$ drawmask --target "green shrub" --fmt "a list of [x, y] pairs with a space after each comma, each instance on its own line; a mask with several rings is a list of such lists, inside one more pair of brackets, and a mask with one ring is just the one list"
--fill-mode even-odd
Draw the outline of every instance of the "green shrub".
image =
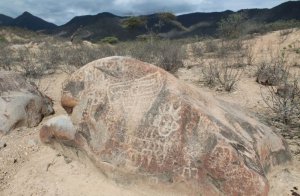
[[243, 73], [244, 69], [236, 68], [232, 66], [227, 62], [226, 63], [226, 59], [222, 59], [222, 61], [218, 62], [211, 63], [209, 66], [203, 66], [202, 71], [204, 84], [211, 88], [220, 85], [220, 87], [224, 90], [228, 92], [232, 91], [235, 88]]
[[134, 29], [138, 27], [144, 26], [146, 21], [144, 18], [140, 17], [130, 17], [126, 19], [125, 18], [122, 22], [122, 26], [125, 27], [123, 28]]
[[291, 81], [287, 80], [284, 81], [284, 83], [277, 87], [271, 86], [267, 87], [267, 92], [265, 93], [261, 93], [264, 102], [265, 102], [269, 109], [271, 109], [274, 113], [274, 115], [272, 115], [272, 120], [280, 122], [284, 124], [285, 125], [295, 125], [299, 128], [300, 102], [300, 87], [296, 78], [292, 78]]
[[154, 64], [170, 72], [176, 72], [179, 68], [183, 66], [183, 60], [186, 54], [185, 50], [182, 46], [182, 42], [171, 40], [153, 40], [151, 41], [140, 41], [126, 42], [118, 44], [115, 49], [116, 55], [125, 56], [130, 56], [138, 59], [142, 61]]
[[287, 29], [291, 28], [300, 27], [300, 21], [294, 20], [282, 20], [278, 21], [271, 23], [267, 25], [266, 24], [266, 28], [270, 31], [274, 31], [278, 30]]
[[205, 52], [211, 53], [216, 52], [219, 48], [217, 43], [215, 43], [217, 42], [211, 39], [210, 39], [206, 41], [205, 44]]
[[117, 37], [111, 36], [110, 37], [106, 37], [102, 39], [101, 40], [102, 44], [103, 43], [115, 44], [119, 42], [119, 39]]
[[160, 19], [161, 20], [165, 22], [172, 21], [172, 20], [176, 20], [176, 17], [173, 13], [169, 12], [161, 12], [163, 13], [158, 13], [158, 15]]
[[9, 47], [5, 46], [5, 44], [2, 45], [0, 41], [0, 48], [1, 46], [0, 55], [0, 70], [11, 70], [11, 66], [13, 62], [12, 52], [13, 54], [13, 52]]
[[0, 43], [6, 43], [7, 41], [4, 36], [1, 36], [0, 34]]
[[226, 38], [236, 38], [240, 37], [243, 31], [243, 25], [246, 20], [246, 18], [244, 14], [242, 13], [236, 13], [228, 16], [228, 18], [222, 19], [218, 24], [218, 30], [221, 37]]
[[267, 64], [265, 63], [257, 69], [257, 77], [261, 76], [262, 84], [268, 85], [263, 92], [261, 90], [261, 95], [263, 100], [268, 107], [270, 109], [274, 112], [270, 116], [270, 122], [282, 123], [283, 125], [287, 126], [288, 129], [295, 125], [299, 128], [300, 104], [300, 95], [299, 76], [290, 72], [290, 68], [287, 64], [286, 57], [283, 51], [282, 54], [276, 57], [273, 57], [271, 61]]

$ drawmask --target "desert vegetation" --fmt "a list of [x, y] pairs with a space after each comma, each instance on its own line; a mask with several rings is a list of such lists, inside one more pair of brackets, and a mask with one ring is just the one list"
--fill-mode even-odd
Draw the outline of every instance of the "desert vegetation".
[[287, 64], [287, 60], [285, 54], [285, 50], [277, 57], [268, 62], [263, 62], [258, 66], [256, 74], [256, 81], [261, 84], [265, 86], [266, 90], [265, 91], [261, 90], [261, 95], [268, 108], [274, 113], [270, 116], [269, 121], [279, 127], [281, 131], [285, 132], [294, 131], [299, 132], [300, 104], [299, 77], [297, 70], [292, 70], [292, 66]]
[[175, 72], [178, 68], [183, 66], [183, 61], [185, 57], [185, 48], [182, 41], [178, 41], [164, 40], [160, 39], [139, 41], [119, 42], [117, 38], [113, 37], [106, 37], [99, 43], [93, 43], [86, 41], [79, 41], [72, 43], [64, 39], [57, 39], [48, 37], [42, 41], [41, 35], [36, 35], [29, 39], [25, 39], [23, 44], [19, 44], [17, 35], [13, 35], [15, 39], [9, 42], [5, 41], [1, 42], [2, 49], [0, 55], [1, 63], [0, 68], [4, 70], [12, 70], [20, 72], [31, 78], [38, 78], [46, 74], [52, 73], [56, 70], [61, 70], [70, 73], [74, 68], [78, 68], [94, 60], [110, 56], [118, 55], [123, 56], [130, 56], [149, 63], [155, 64], [170, 72]]

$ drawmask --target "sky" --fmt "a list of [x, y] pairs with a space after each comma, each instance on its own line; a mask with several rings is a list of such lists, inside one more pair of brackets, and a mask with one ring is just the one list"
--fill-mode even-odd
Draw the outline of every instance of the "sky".
[[251, 8], [270, 8], [286, 1], [287, 0], [0, 0], [0, 13], [14, 18], [26, 11], [45, 20], [56, 24], [61, 25], [67, 22], [75, 16], [86, 15], [94, 15], [103, 12], [110, 12], [114, 14], [122, 16], [127, 15], [138, 15], [149, 14], [157, 12], [171, 12], [175, 14], [179, 14], [195, 12], [206, 12], [230, 10], [236, 11], [240, 9]]

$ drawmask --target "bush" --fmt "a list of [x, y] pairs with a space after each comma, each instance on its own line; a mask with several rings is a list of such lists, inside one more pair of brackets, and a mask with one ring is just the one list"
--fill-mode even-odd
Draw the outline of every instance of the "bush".
[[206, 85], [211, 88], [216, 86], [218, 83], [218, 69], [216, 65], [214, 64], [209, 64], [209, 66], [207, 67], [203, 67], [202, 69], [203, 77], [205, 85]]
[[300, 21], [296, 20], [280, 20], [275, 22], [265, 25], [267, 26], [264, 27], [268, 30], [266, 31], [274, 31], [278, 30], [287, 29], [293, 28], [300, 27]]
[[242, 69], [237, 69], [227, 63], [225, 59], [221, 61], [220, 60], [220, 64], [216, 63], [211, 64], [207, 67], [208, 66], [203, 67], [202, 71], [203, 75], [204, 83], [210, 87], [214, 87], [219, 84], [225, 91], [229, 92], [233, 90], [237, 83], [240, 79], [244, 70]]
[[298, 123], [299, 125], [300, 109], [300, 91], [298, 82], [295, 78], [292, 82], [285, 81], [285, 83], [278, 87], [277, 88], [273, 86], [268, 87], [268, 90], [266, 94], [262, 93], [261, 94], [264, 101], [267, 105], [269, 109], [271, 109], [274, 113], [275, 115], [273, 120], [278, 121], [286, 125], [290, 125], [294, 123]]
[[252, 47], [250, 44], [246, 45], [243, 41], [242, 39], [222, 40], [210, 40], [210, 39], [203, 42], [204, 44], [203, 49], [202, 51], [206, 53], [210, 53], [216, 58], [227, 58], [230, 56], [234, 56], [234, 58], [237, 58], [237, 55], [246, 59], [247, 63], [251, 64], [253, 62]]
[[107, 45], [100, 45], [96, 47], [86, 46], [82, 44], [80, 44], [70, 48], [66, 48], [61, 51], [65, 54], [63, 54], [64, 58], [62, 63], [67, 65], [70, 66], [81, 67], [90, 62], [98, 59], [110, 56], [114, 56], [115, 55], [115, 51], [114, 50], [111, 46]]
[[0, 70], [2, 69], [7, 71], [11, 70], [12, 63], [13, 63], [12, 55], [13, 51], [7, 46], [3, 45], [0, 47], [2, 47], [0, 51]]
[[217, 43], [213, 40], [209, 39], [209, 40], [205, 42], [205, 51], [209, 53], [215, 52], [218, 51], [219, 48]]
[[286, 36], [292, 33], [293, 31], [293, 29], [284, 29], [279, 32], [280, 36]]
[[[84, 42], [80, 42], [77, 44], [68, 44], [64, 42], [49, 39], [42, 43], [38, 44], [28, 44], [28, 46], [21, 46], [12, 50], [7, 44], [4, 44], [0, 52], [0, 69], [7, 70], [21, 71], [25, 75], [30, 78], [38, 78], [46, 74], [52, 73], [59, 69], [66, 72], [69, 72], [86, 64], [97, 59], [116, 55], [127, 56], [131, 56], [145, 62], [151, 63], [161, 67], [167, 71], [174, 72], [183, 65], [183, 60], [185, 57], [185, 50], [182, 46], [182, 43], [178, 41], [162, 40], [140, 41], [124, 42], [113, 45], [103, 44], [93, 44]], [[113, 38], [111, 37], [106, 40], [110, 40]]]
[[286, 82], [289, 76], [289, 69], [285, 64], [285, 57], [283, 52], [280, 57], [271, 59], [271, 62], [263, 62], [258, 66], [255, 76], [256, 74], [256, 82], [261, 83], [259, 84], [270, 86], [274, 86], [282, 84]]
[[165, 22], [172, 21], [172, 20], [176, 20], [176, 17], [173, 13], [169, 12], [161, 12], [163, 13], [158, 13], [159, 19]]
[[194, 43], [190, 44], [193, 55], [199, 57], [203, 56], [205, 51], [202, 45], [198, 43]]
[[140, 27], [145, 25], [146, 21], [144, 18], [140, 17], [130, 17], [128, 18], [127, 18], [122, 21], [122, 25], [124, 28], [133, 29]]
[[226, 38], [236, 38], [240, 37], [243, 31], [243, 25], [246, 20], [246, 18], [244, 14], [242, 13], [236, 13], [228, 16], [228, 18], [222, 19], [218, 24], [218, 30], [221, 37]]
[[282, 53], [280, 57], [274, 58], [272, 62], [268, 64], [264, 63], [258, 68], [257, 75], [258, 79], [262, 80], [259, 76], [261, 75], [263, 76], [263, 82], [258, 81], [264, 85], [268, 85], [267, 92], [261, 91], [261, 95], [263, 100], [266, 104], [274, 113], [273, 119], [271, 119], [279, 122], [289, 126], [295, 123], [299, 123], [300, 111], [300, 93], [299, 84], [296, 76], [291, 76], [290, 71], [286, 63], [284, 53]]
[[286, 80], [288, 76], [288, 72], [287, 67], [284, 67], [279, 64], [271, 65], [264, 62], [258, 66], [256, 73], [256, 82], [263, 85], [270, 86], [275, 86], [280, 84], [281, 82]]
[[149, 41], [140, 41], [126, 42], [118, 44], [115, 49], [117, 55], [126, 56], [130, 56], [138, 59], [142, 61], [154, 64], [170, 72], [176, 72], [179, 68], [183, 66], [183, 60], [186, 54], [185, 50], [182, 46], [181, 42], [177, 41], [163, 40], [153, 40]]
[[21, 68], [23, 71], [24, 76], [27, 78], [32, 78], [36, 79], [42, 77], [47, 69], [47, 67], [42, 65], [39, 65], [38, 62], [40, 60], [39, 55], [35, 54], [37, 53], [33, 53], [27, 48], [23, 48], [25, 49], [18, 50], [19, 64]]
[[0, 44], [8, 42], [7, 41], [5, 37], [0, 35]]
[[161, 45], [160, 46], [160, 53], [158, 63], [157, 61], [158, 66], [159, 66], [167, 71], [172, 72], [176, 72], [179, 68], [183, 66], [183, 60], [185, 56], [185, 53], [181, 45], [164, 43]]
[[111, 36], [110, 37], [106, 37], [102, 39], [101, 40], [102, 44], [103, 43], [115, 44], [119, 42], [119, 39], [117, 37]]

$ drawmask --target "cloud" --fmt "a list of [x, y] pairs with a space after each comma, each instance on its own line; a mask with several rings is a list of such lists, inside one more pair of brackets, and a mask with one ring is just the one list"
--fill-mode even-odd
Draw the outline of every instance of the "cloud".
[[160, 0], [106, 0], [61, 0], [57, 1], [49, 0], [0, 0], [0, 13], [15, 17], [26, 11], [31, 13], [46, 20], [60, 25], [68, 21], [75, 16], [84, 15], [93, 15], [102, 12], [111, 12], [118, 15], [138, 15], [164, 11], [169, 11], [176, 14], [192, 12], [202, 12], [221, 11], [230, 9], [231, 10], [237, 10], [245, 8], [270, 8], [284, 2], [284, 0], [228, 0], [224, 1], [218, 0], [170, 0], [166, 1]]

